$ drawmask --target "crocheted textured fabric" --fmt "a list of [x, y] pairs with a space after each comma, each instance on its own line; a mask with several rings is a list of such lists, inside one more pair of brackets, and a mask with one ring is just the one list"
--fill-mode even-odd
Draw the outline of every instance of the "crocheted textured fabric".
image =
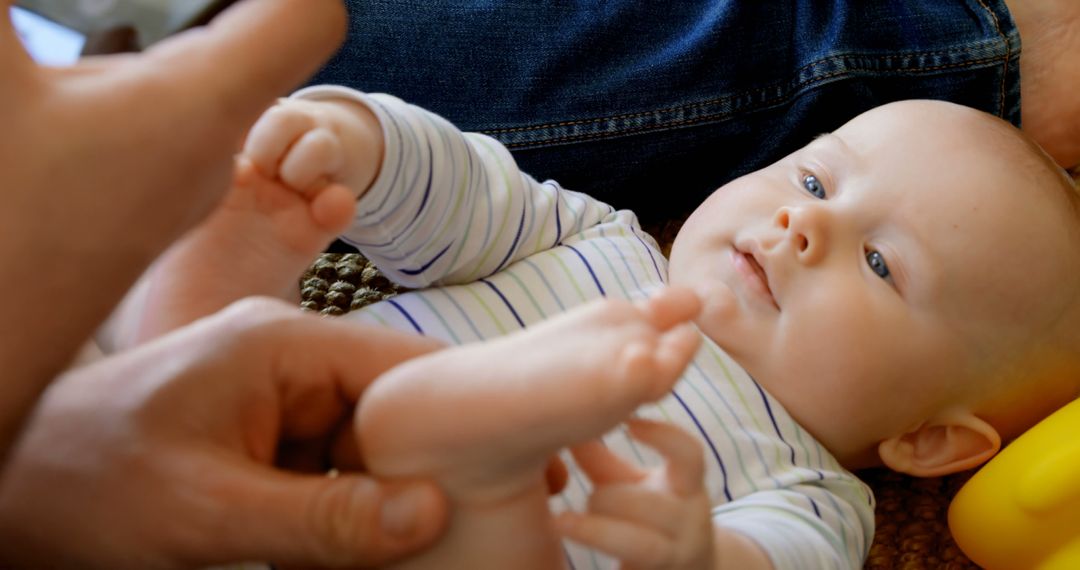
[[[869, 555], [864, 568], [875, 570], [897, 569], [908, 570], [962, 570], [979, 568], [961, 553], [948, 531], [946, 516], [949, 502], [971, 474], [967, 473], [942, 478], [918, 479], [883, 470], [868, 470], [858, 474], [873, 488], [877, 500], [876, 531]], [[397, 294], [401, 290], [358, 254], [322, 254], [300, 280], [303, 309], [335, 316]], [[671, 222], [661, 226], [648, 229], [664, 247], [665, 254], [680, 223]]]

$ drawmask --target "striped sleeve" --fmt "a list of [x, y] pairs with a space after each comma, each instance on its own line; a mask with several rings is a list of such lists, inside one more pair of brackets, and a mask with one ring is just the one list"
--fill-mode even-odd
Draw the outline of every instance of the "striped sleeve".
[[393, 281], [412, 288], [467, 283], [490, 276], [518, 260], [558, 245], [565, 237], [597, 224], [614, 211], [611, 207], [588, 196], [563, 189], [555, 181], [538, 182], [520, 171], [508, 150], [489, 136], [461, 132], [441, 117], [385, 94], [365, 94], [339, 87], [318, 87], [303, 90], [294, 96], [312, 99], [349, 98], [368, 106], [380, 121], [385, 141], [384, 159], [377, 179], [359, 202], [353, 225], [342, 238], [356, 246]]
[[867, 537], [874, 535], [873, 506], [862, 498], [868, 496], [854, 477], [847, 481], [831, 481], [832, 485], [806, 484], [754, 493], [714, 508], [713, 515], [715, 524], [743, 534], [756, 542], [769, 557], [775, 570], [820, 569], [856, 569], [861, 567], [869, 548]]

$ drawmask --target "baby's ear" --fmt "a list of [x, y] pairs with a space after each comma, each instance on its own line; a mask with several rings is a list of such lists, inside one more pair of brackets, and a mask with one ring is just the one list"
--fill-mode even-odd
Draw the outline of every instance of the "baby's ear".
[[878, 451], [882, 462], [892, 470], [918, 477], [930, 477], [941, 476], [977, 467], [992, 457], [1000, 449], [1001, 439], [996, 429], [970, 412], [964, 411], [953, 411], [926, 422], [911, 431], [892, 437], [879, 444]]

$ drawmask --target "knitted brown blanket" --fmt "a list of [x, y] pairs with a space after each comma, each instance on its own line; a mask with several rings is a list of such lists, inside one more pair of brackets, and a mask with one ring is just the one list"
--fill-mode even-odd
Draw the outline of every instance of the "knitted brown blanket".
[[[896, 569], [911, 570], [961, 570], [978, 568], [959, 551], [948, 530], [946, 516], [950, 500], [971, 474], [966, 473], [943, 478], [917, 479], [882, 470], [869, 470], [859, 474], [873, 489], [877, 500], [876, 531], [865, 568], [876, 570]], [[339, 315], [396, 294], [400, 290], [357, 254], [324, 254], [318, 258], [301, 280], [303, 308], [329, 315]], [[668, 244], [680, 224], [670, 223], [658, 228], [648, 228], [654, 236], [659, 236], [661, 244]]]

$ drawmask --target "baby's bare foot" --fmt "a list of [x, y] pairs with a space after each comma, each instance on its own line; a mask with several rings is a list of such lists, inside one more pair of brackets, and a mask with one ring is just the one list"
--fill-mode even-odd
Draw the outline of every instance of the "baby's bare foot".
[[386, 374], [365, 392], [357, 413], [357, 431], [366, 466], [377, 475], [395, 477], [427, 476], [438, 480], [456, 502], [474, 504], [490, 504], [510, 497], [542, 480], [546, 460], [560, 448], [600, 436], [617, 425], [643, 403], [659, 399], [671, 389], [698, 348], [699, 334], [689, 322], [701, 308], [697, 297], [686, 289], [666, 289], [642, 303], [612, 300], [590, 304], [516, 334], [487, 342], [455, 347], [405, 364]]
[[1080, 3], [1075, 0], [1007, 0], [1007, 4], [1020, 32], [1022, 44], [1021, 67], [1021, 84], [1022, 118], [1024, 130], [1037, 142], [1062, 166], [1072, 168], [1080, 163], [1080, 94], [1080, 24]]
[[355, 206], [352, 194], [340, 185], [331, 185], [305, 195], [258, 174], [249, 162], [240, 159], [233, 186], [225, 200], [209, 218], [169, 249], [155, 264], [144, 278], [141, 306], [137, 310], [138, 315], [134, 343], [142, 342], [214, 312], [243, 297], [263, 295], [298, 301], [297, 280], [305, 268], [351, 221]]

